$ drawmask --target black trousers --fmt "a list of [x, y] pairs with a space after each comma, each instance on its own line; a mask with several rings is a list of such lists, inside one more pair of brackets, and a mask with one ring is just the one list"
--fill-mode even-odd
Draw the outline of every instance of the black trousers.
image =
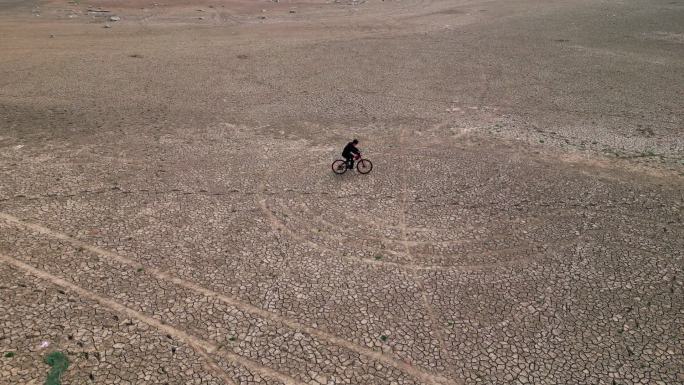
[[353, 169], [354, 165], [354, 156], [352, 155], [348, 155], [350, 156], [343, 155], [346, 160], [347, 168], [349, 169]]

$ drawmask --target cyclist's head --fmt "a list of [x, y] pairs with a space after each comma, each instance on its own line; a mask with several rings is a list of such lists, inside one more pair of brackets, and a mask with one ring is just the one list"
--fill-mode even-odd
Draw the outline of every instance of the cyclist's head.
[[359, 143], [360, 142], [356, 139], [353, 139], [352, 143], [355, 145]]

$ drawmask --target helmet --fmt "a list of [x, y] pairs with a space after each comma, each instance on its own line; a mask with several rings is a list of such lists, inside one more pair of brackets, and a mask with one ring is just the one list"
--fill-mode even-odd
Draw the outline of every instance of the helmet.
[[354, 144], [358, 144], [359, 143], [358, 139], [353, 139], [352, 143]]

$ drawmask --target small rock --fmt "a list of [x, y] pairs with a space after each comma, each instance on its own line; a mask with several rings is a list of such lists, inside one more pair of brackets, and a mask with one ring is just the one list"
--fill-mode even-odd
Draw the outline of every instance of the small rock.
[[111, 28], [111, 25], [107, 24], [106, 25], [105, 23], [104, 28]]
[[118, 16], [111, 16], [110, 18], [109, 16], [109, 21], [119, 21], [122, 19]]

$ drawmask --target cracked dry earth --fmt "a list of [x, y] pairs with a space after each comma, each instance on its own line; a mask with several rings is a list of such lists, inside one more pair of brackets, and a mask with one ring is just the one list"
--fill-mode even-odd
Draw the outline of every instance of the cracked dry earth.
[[[189, 6], [181, 1], [141, 6], [112, 0], [81, 3], [0, 1], [0, 305], [0, 384], [43, 384], [50, 369], [42, 360], [51, 351], [65, 352], [70, 362], [61, 384], [429, 384], [684, 384], [684, 235], [682, 224], [682, 105], [682, 4], [678, 2], [504, 1], [223, 1]], [[329, 165], [350, 136], [360, 137], [363, 151], [375, 164], [371, 174], [333, 175]], [[94, 6], [122, 18], [105, 30], [102, 17], [86, 10]]]

